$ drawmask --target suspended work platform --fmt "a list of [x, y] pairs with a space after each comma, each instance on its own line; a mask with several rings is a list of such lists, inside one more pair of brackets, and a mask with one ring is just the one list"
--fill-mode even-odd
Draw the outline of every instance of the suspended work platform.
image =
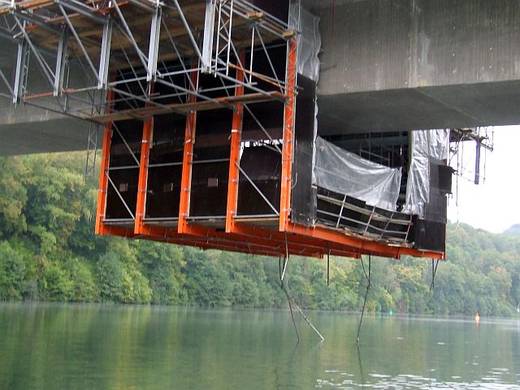
[[[316, 69], [308, 69], [309, 54], [308, 17], [298, 2], [259, 0], [29, 0], [21, 1], [0, 1], [0, 16], [3, 20], [2, 32], [18, 39], [16, 74], [11, 89], [13, 101], [40, 107], [104, 126], [96, 228], [97, 234], [154, 240], [209, 249], [218, 249], [273, 256], [301, 255], [315, 257], [331, 255], [357, 258], [365, 254], [397, 258], [406, 255], [435, 259], [444, 259], [445, 221], [426, 223], [427, 215], [405, 205], [406, 182], [401, 182], [402, 167], [411, 166], [407, 148], [414, 142], [411, 135], [384, 133], [367, 153], [385, 157], [377, 163], [360, 147], [360, 138], [321, 138], [316, 122]], [[365, 169], [358, 172], [368, 192], [387, 194], [375, 186], [390, 181], [395, 184], [393, 201], [384, 204], [343, 189], [355, 185], [338, 180], [348, 165]], [[443, 165], [444, 155], [429, 163], [435, 170]], [[445, 193], [439, 190], [440, 208], [445, 207]], [[44, 78], [46, 87], [32, 81], [35, 77]], [[338, 163], [330, 170], [322, 168], [332, 161]], [[326, 184], [334, 174], [333, 186]], [[397, 139], [397, 145], [384, 144]]]

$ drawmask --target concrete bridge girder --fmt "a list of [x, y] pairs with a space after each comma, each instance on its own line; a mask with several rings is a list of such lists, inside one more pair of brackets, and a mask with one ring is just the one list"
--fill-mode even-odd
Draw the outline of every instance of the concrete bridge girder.
[[[82, 150], [86, 148], [89, 129], [89, 123], [66, 116], [54, 111], [40, 108], [27, 104], [13, 104], [12, 97], [8, 95], [8, 87], [0, 83], [0, 155], [14, 155], [46, 152]], [[0, 57], [0, 68], [9, 80], [14, 79], [17, 45], [5, 37], [0, 36], [0, 46], [2, 50]], [[32, 87], [37, 91], [48, 87], [47, 82], [36, 67], [28, 76]], [[79, 69], [74, 71], [78, 79], [82, 79]], [[46, 98], [47, 104], [53, 98]]]
[[520, 4], [514, 0], [494, 1], [474, 0], [339, 0], [334, 9], [309, 2], [315, 12], [320, 15], [323, 50], [321, 57], [322, 67], [319, 89], [320, 101], [320, 126], [331, 133], [340, 128], [356, 131], [456, 127], [470, 127], [482, 125], [508, 125], [520, 123], [520, 115], [517, 108], [520, 99], [519, 87], [520, 73]]
[[[305, 0], [305, 5], [321, 18], [322, 49], [319, 94], [319, 121], [321, 134], [426, 128], [465, 127], [516, 124], [520, 123], [520, 15], [520, 4], [515, 0], [490, 1], [486, 0], [347, 0], [326, 1]], [[8, 99], [0, 98], [0, 155], [84, 149], [87, 144], [88, 124], [45, 110], [26, 105], [13, 106]], [[0, 57], [0, 67], [5, 74], [12, 77], [15, 52], [13, 45], [0, 36], [0, 45], [4, 48]], [[30, 78], [42, 78], [35, 72]]]

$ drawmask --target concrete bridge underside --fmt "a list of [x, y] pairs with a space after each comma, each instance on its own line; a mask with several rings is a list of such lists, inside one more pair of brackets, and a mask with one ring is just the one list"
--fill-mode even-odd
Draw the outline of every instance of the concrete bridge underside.
[[[90, 125], [86, 122], [59, 114], [53, 111], [46, 110], [27, 104], [12, 105], [12, 98], [8, 97], [9, 91], [6, 85], [0, 79], [0, 155], [14, 155], [43, 152], [72, 151], [86, 149]], [[17, 49], [16, 44], [0, 35], [0, 68], [7, 78], [14, 80]], [[31, 86], [49, 89], [43, 74], [35, 64], [31, 69], [29, 76]], [[35, 63], [34, 57], [30, 60]]]
[[[306, 6], [321, 17], [322, 50], [319, 89], [319, 124], [321, 134], [377, 131], [382, 130], [510, 125], [520, 123], [520, 5], [517, 0], [348, 0], [324, 1], [308, 0]], [[14, 107], [9, 100], [0, 98], [0, 155], [85, 149], [87, 143], [88, 124], [29, 106]], [[14, 52], [9, 50], [10, 44], [1, 37], [3, 50], [0, 56], [0, 66], [8, 76], [13, 74]]]
[[520, 23], [520, 4], [514, 0], [489, 1], [482, 0], [352, 0], [337, 2], [336, 9], [316, 8], [321, 18], [321, 28], [323, 41], [322, 68], [319, 92], [320, 96], [320, 125], [322, 130], [342, 128], [351, 131], [461, 127], [470, 127], [482, 125], [508, 125], [520, 123]]

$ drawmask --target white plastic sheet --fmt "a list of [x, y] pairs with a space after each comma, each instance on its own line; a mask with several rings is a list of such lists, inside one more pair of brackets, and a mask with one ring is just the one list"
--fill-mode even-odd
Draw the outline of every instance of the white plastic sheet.
[[[289, 26], [298, 32], [298, 52], [297, 69], [298, 73], [318, 83], [320, 72], [320, 64], [319, 53], [321, 49], [322, 42], [319, 27], [320, 18], [311, 13], [303, 8], [300, 0], [291, 0], [289, 12]], [[314, 130], [314, 139], [316, 139], [318, 130], [318, 109], [317, 96], [315, 101]], [[315, 171], [313, 168], [312, 177], [313, 184], [316, 182]], [[313, 151], [313, 165], [316, 160], [315, 149]]]
[[424, 207], [429, 202], [430, 196], [430, 159], [441, 160], [447, 160], [449, 151], [449, 138], [450, 132], [446, 129], [436, 129], [432, 130], [416, 130], [411, 133], [411, 148], [412, 152], [406, 192], [406, 203], [404, 207], [403, 212], [410, 214], [414, 214], [420, 217], [424, 217]]
[[401, 169], [390, 168], [364, 159], [357, 155], [349, 152], [317, 136], [316, 143], [316, 161], [314, 170], [316, 183], [320, 187], [365, 201], [369, 205], [395, 211], [399, 194], [402, 174]]
[[319, 29], [319, 18], [303, 8], [298, 0], [290, 2], [289, 25], [298, 31], [298, 61], [297, 65], [299, 73], [306, 77], [318, 83], [320, 70], [320, 61], [318, 56], [321, 49], [321, 37]]

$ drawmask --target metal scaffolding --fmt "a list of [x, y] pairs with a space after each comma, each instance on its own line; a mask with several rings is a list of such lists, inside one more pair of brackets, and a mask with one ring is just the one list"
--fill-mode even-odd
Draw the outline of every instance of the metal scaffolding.
[[[0, 0], [0, 33], [18, 44], [14, 77], [9, 77], [0, 71], [0, 81], [7, 86], [7, 93], [15, 103], [25, 103], [79, 118], [101, 123], [173, 112], [186, 114], [193, 110], [206, 110], [225, 107], [232, 109], [237, 102], [256, 102], [276, 99], [283, 101], [288, 92], [284, 81], [274, 70], [266, 74], [256, 73], [253, 69], [256, 54], [260, 49], [272, 65], [267, 46], [271, 42], [290, 39], [295, 34], [286, 23], [245, 0], [164, 0], [47, 0]], [[222, 81], [222, 87], [205, 88], [193, 82], [192, 74], [209, 74]], [[224, 92], [231, 91], [239, 86], [244, 88], [243, 96], [228, 96]], [[247, 68], [238, 54], [242, 50], [248, 50], [250, 56]], [[37, 71], [43, 76], [44, 84], [27, 76]], [[245, 76], [240, 81], [235, 75], [235, 69], [241, 69]], [[111, 90], [116, 97], [108, 103], [107, 96]]]
[[[28, 104], [104, 126], [103, 149], [101, 158], [96, 233], [148, 239], [200, 247], [286, 257], [291, 254], [318, 257], [333, 255], [358, 258], [365, 253], [397, 258], [408, 254], [422, 257], [442, 258], [444, 253], [415, 250], [403, 240], [395, 244], [381, 240], [382, 232], [376, 239], [356, 236], [348, 232], [324, 226], [298, 224], [291, 219], [292, 194], [296, 183], [294, 166], [296, 107], [298, 91], [298, 33], [294, 27], [245, 0], [0, 0], [0, 34], [8, 36], [18, 47], [13, 76], [0, 72], [0, 92], [17, 104]], [[208, 163], [228, 163], [225, 214], [207, 218], [191, 215], [193, 166]], [[149, 177], [151, 171], [162, 166], [180, 168], [178, 214], [162, 220], [146, 217]], [[224, 134], [229, 150], [228, 155], [201, 159], [194, 159], [198, 113], [223, 109], [232, 113], [232, 120]], [[149, 163], [155, 121], [165, 114], [182, 116], [184, 120], [184, 133], [181, 158], [156, 164]], [[246, 145], [264, 147], [275, 153], [280, 162], [276, 202], [265, 194], [241, 160]], [[238, 215], [239, 186], [241, 182], [251, 186], [268, 208], [268, 215]], [[276, 130], [264, 124], [264, 118], [255, 114], [253, 104], [275, 102], [279, 105], [281, 122]], [[116, 176], [122, 169], [134, 172], [135, 199], [128, 200], [129, 183], [117, 183]], [[249, 139], [242, 135], [245, 113], [255, 124], [256, 136]], [[120, 204], [122, 212], [115, 217], [107, 216], [108, 193]], [[137, 130], [139, 140], [130, 140], [120, 126], [130, 122]], [[111, 154], [113, 147], [125, 157], [116, 164]], [[88, 147], [94, 149], [97, 143], [92, 132]], [[284, 58], [274, 58], [275, 49], [282, 49]], [[335, 227], [342, 222], [343, 203]], [[85, 170], [93, 169], [93, 154]], [[384, 221], [395, 224], [395, 217]], [[212, 225], [217, 218], [219, 226]]]

